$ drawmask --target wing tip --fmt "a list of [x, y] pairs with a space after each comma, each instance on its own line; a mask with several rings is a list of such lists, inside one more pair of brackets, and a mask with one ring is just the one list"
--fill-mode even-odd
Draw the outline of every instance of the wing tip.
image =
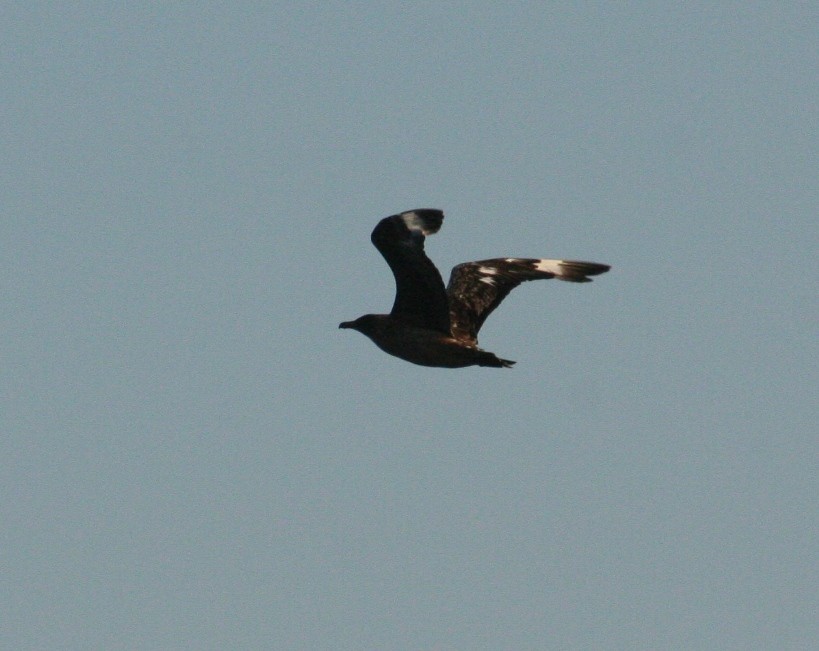
[[596, 276], [607, 272], [611, 269], [611, 265], [590, 262], [565, 260], [560, 262], [559, 266], [560, 272], [555, 276], [561, 280], [572, 282], [592, 282], [592, 279], [587, 276]]
[[419, 230], [424, 236], [436, 233], [441, 228], [444, 217], [443, 211], [438, 209], [424, 208], [420, 208], [402, 212], [397, 215], [404, 223], [409, 230]]

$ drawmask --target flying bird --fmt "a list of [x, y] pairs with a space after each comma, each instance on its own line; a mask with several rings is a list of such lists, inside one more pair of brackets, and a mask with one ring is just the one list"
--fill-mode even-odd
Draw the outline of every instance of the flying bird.
[[435, 209], [417, 209], [386, 217], [380, 221], [371, 234], [371, 241], [385, 259], [395, 277], [396, 297], [390, 314], [367, 314], [352, 321], [342, 322], [338, 327], [357, 330], [368, 337], [383, 351], [415, 364], [434, 367], [459, 368], [473, 365], [502, 368], [512, 366], [515, 362], [501, 358], [478, 347], [477, 335], [485, 320], [512, 290], [524, 281], [555, 278], [571, 282], [591, 282], [591, 277], [609, 271], [610, 265], [578, 261], [546, 259], [500, 258], [462, 263], [453, 268], [446, 289], [438, 270], [424, 252], [425, 236], [436, 233], [441, 227], [444, 218], [443, 211]]

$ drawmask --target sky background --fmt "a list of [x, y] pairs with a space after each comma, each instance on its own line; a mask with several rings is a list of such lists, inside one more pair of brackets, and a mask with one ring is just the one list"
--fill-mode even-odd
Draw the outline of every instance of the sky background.
[[[819, 454], [817, 447], [819, 176], [819, 11], [815, 3], [631, 3], [438, 2], [5, 3], [0, 14], [0, 298], [0, 647], [8, 649], [251, 650], [808, 649], [819, 639]], [[394, 282], [368, 236], [380, 217], [416, 207], [442, 208], [447, 220], [425, 248], [444, 275], [458, 262], [498, 256], [563, 257], [610, 263], [614, 269], [591, 284], [533, 282], [516, 289], [481, 330], [481, 346], [518, 363], [514, 369], [429, 369], [392, 358], [338, 322], [391, 308]]]

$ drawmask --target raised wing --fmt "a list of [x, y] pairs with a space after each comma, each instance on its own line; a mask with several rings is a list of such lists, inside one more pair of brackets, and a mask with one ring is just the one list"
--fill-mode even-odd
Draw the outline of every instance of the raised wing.
[[387, 217], [381, 220], [372, 232], [371, 239], [392, 270], [396, 284], [396, 296], [391, 312], [391, 316], [404, 322], [450, 335], [450, 320], [447, 294], [440, 273], [424, 252], [424, 237], [440, 230], [444, 216], [442, 211], [433, 209], [418, 209]]
[[453, 337], [476, 346], [478, 333], [485, 320], [512, 290], [524, 281], [554, 278], [571, 282], [591, 282], [590, 276], [601, 274], [609, 270], [610, 266], [596, 263], [576, 261], [541, 259], [499, 258], [460, 264], [453, 268], [447, 289], [449, 300], [451, 328]]

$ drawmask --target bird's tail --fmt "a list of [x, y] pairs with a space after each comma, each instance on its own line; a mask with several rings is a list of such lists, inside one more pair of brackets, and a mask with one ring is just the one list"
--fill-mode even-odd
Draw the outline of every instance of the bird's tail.
[[482, 354], [478, 360], [478, 365], [484, 367], [506, 368], [510, 368], [517, 362], [499, 358], [495, 354], [481, 350]]

